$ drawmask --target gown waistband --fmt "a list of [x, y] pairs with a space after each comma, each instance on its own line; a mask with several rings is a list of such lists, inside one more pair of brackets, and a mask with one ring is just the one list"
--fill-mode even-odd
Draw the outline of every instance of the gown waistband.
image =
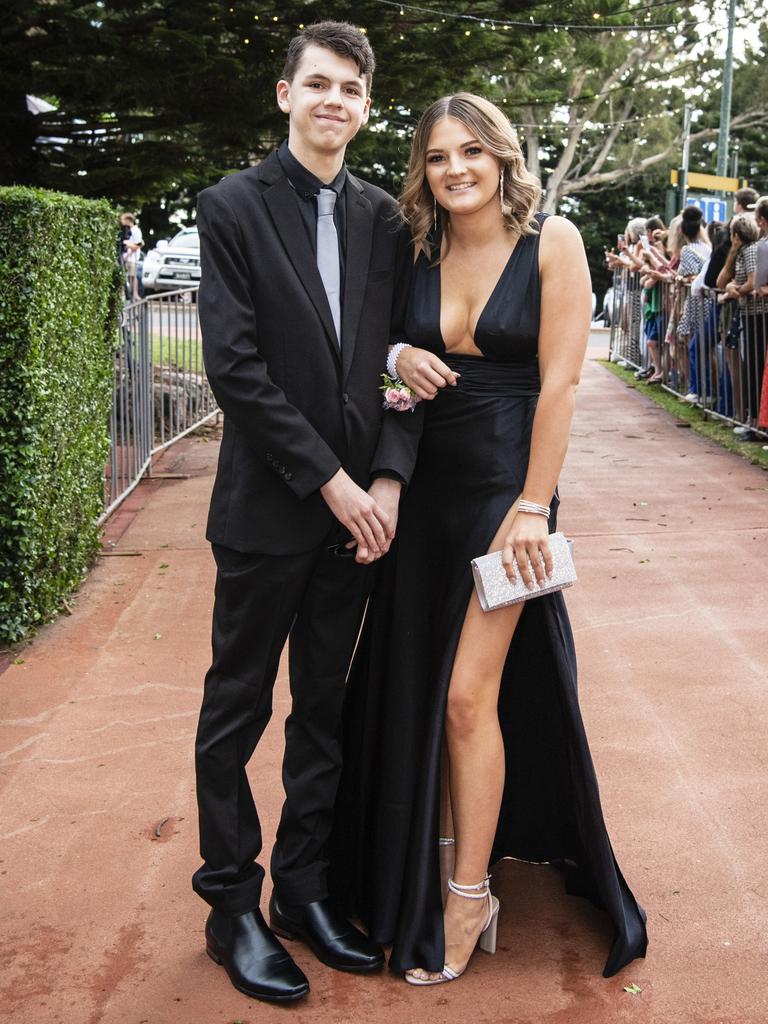
[[456, 389], [447, 388], [446, 392], [456, 391], [472, 395], [522, 397], [534, 397], [539, 395], [541, 387], [538, 359], [521, 362], [502, 362], [490, 360], [484, 357], [462, 354], [447, 354], [442, 358], [448, 366], [460, 374]]

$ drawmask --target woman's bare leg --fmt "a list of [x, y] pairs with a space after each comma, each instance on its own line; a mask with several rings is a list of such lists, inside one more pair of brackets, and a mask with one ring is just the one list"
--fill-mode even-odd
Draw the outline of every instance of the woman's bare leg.
[[[523, 607], [519, 604], [485, 614], [473, 592], [464, 621], [449, 687], [445, 729], [449, 764], [450, 796], [456, 845], [455, 882], [461, 885], [475, 884], [485, 878], [497, 825], [505, 774], [504, 752], [497, 707], [501, 675], [511, 640]], [[462, 970], [474, 949], [487, 916], [488, 901], [465, 899], [449, 892], [444, 917], [446, 953], [444, 962], [456, 971]], [[500, 550], [516, 510], [514, 506], [497, 531], [489, 551]], [[431, 978], [439, 976], [422, 970], [415, 970], [416, 977]]]

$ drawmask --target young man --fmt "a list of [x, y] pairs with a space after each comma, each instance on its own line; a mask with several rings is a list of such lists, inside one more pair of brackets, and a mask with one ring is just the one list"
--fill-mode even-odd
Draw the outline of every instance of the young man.
[[[195, 891], [213, 907], [206, 926], [207, 951], [225, 967], [235, 988], [257, 998], [289, 1002], [307, 993], [308, 981], [272, 933], [304, 940], [323, 963], [344, 971], [370, 971], [383, 965], [382, 951], [350, 925], [328, 898], [325, 853], [340, 769], [340, 717], [345, 681], [370, 583], [370, 563], [386, 551], [394, 533], [400, 487], [410, 474], [416, 447], [408, 413], [383, 419], [379, 386], [385, 363], [395, 297], [403, 297], [411, 260], [406, 233], [397, 227], [395, 202], [380, 189], [355, 179], [344, 167], [345, 147], [368, 118], [374, 57], [366, 37], [349, 24], [326, 22], [309, 27], [291, 41], [276, 98], [289, 118], [289, 139], [258, 166], [232, 175], [200, 194], [198, 210], [202, 265], [199, 305], [207, 374], [224, 415], [224, 430], [207, 531], [217, 565], [211, 668], [207, 674], [196, 745], [196, 757], [202, 864], [192, 880]], [[262, 846], [261, 829], [245, 769], [271, 715], [272, 692], [280, 655], [289, 632], [292, 711], [286, 723], [283, 780], [286, 796], [271, 863], [274, 887], [268, 928], [258, 908], [264, 871], [256, 861]]]

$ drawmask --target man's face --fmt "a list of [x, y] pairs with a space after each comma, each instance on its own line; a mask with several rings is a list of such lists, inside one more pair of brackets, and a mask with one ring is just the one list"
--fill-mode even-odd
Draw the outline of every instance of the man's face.
[[281, 80], [277, 85], [278, 105], [283, 112], [290, 114], [290, 134], [312, 151], [329, 154], [343, 149], [368, 119], [370, 104], [366, 91], [366, 83], [353, 60], [339, 56], [327, 48], [312, 44], [307, 47], [297, 68], [292, 82]]

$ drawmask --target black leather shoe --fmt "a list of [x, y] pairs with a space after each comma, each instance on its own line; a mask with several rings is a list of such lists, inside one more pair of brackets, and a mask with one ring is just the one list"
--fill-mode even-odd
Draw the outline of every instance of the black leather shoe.
[[250, 997], [272, 1002], [290, 1002], [301, 998], [309, 992], [309, 983], [307, 978], [269, 929], [259, 909], [231, 918], [214, 909], [209, 915], [205, 929], [207, 954], [218, 964], [224, 967], [234, 987]]
[[321, 962], [334, 969], [351, 972], [369, 972], [381, 968], [384, 963], [384, 952], [365, 935], [354, 927], [334, 905], [330, 899], [325, 899], [301, 906], [291, 906], [278, 903], [273, 892], [269, 905], [270, 925], [274, 933], [286, 939], [299, 939], [305, 942]]

